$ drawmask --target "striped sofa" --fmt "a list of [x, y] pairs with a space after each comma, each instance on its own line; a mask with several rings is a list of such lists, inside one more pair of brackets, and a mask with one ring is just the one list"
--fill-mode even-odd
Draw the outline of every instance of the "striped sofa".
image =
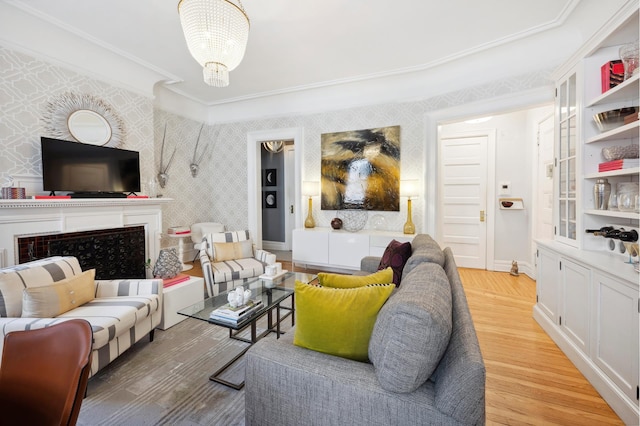
[[[12, 331], [35, 329], [42, 328], [74, 318], [83, 318], [91, 324], [93, 332], [93, 346], [91, 375], [95, 374], [148, 333], [153, 341], [153, 331], [160, 324], [162, 312], [162, 280], [152, 279], [136, 279], [103, 281], [94, 279], [92, 271], [82, 271], [78, 261], [75, 257], [56, 256], [45, 259], [17, 265], [0, 270], [0, 352], [1, 352], [5, 334]], [[50, 317], [34, 317], [34, 312], [63, 311], [70, 307], [70, 309]], [[93, 295], [89, 294], [87, 302], [73, 308], [77, 297], [79, 301], [83, 300], [80, 293], [93, 291]], [[77, 281], [88, 276], [81, 289], [67, 283]], [[41, 310], [33, 310], [34, 303], [40, 303]]]
[[208, 233], [204, 235], [199, 255], [206, 286], [207, 297], [211, 297], [242, 284], [247, 279], [262, 275], [265, 271], [265, 266], [276, 263], [276, 256], [270, 252], [256, 248], [252, 241], [248, 230], [215, 233]]

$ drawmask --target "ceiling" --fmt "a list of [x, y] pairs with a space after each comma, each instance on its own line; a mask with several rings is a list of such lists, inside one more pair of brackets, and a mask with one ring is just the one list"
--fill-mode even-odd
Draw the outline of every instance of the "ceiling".
[[[5, 7], [17, 8], [21, 14], [54, 26], [72, 37], [131, 62], [148, 71], [156, 81], [165, 81], [169, 90], [205, 105], [215, 105], [395, 76], [400, 76], [444, 66], [455, 61], [459, 62], [478, 53], [528, 41], [560, 29], [571, 35], [571, 47], [560, 44], [558, 48], [574, 49], [608, 17], [602, 15], [603, 4], [621, 6], [626, 1], [561, 0], [514, 1], [510, 0], [443, 0], [246, 0], [242, 2], [251, 22], [248, 46], [242, 63], [230, 73], [230, 85], [225, 88], [212, 88], [203, 82], [201, 68], [188, 52], [180, 26], [176, 0], [113, 0], [100, 2], [81, 0], [5, 0]], [[13, 46], [36, 54], [39, 46], [25, 37], [15, 37], [7, 29], [0, 37]], [[543, 48], [552, 53], [553, 48], [548, 43]], [[557, 57], [550, 53], [549, 57], [557, 63]], [[541, 57], [530, 61], [545, 62]], [[91, 64], [80, 64], [86, 68]]]

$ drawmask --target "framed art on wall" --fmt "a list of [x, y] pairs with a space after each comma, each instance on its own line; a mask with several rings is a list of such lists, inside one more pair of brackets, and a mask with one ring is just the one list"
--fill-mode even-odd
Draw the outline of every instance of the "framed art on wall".
[[381, 211], [399, 211], [400, 161], [400, 125], [386, 127], [321, 134], [321, 210], [358, 210]]
[[264, 194], [264, 202], [265, 208], [277, 208], [277, 192], [275, 191], [266, 191]]
[[265, 172], [264, 182], [264, 186], [277, 186], [277, 169], [266, 169]]

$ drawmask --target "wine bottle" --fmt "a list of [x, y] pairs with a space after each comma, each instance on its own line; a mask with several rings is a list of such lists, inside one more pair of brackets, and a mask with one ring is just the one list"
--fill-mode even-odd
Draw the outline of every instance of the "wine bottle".
[[614, 227], [610, 226], [606, 226], [596, 230], [594, 229], [586, 229], [585, 232], [588, 233], [599, 233], [596, 235], [603, 235], [600, 233], [605, 233], [614, 229]]
[[594, 237], [595, 236], [601, 236], [605, 238], [618, 238], [618, 236], [621, 231], [622, 230], [612, 229], [611, 230], [605, 231], [597, 231], [593, 232]]
[[634, 230], [630, 230], [632, 231], [623, 231], [619, 233], [618, 237], [621, 241], [626, 242], [634, 242], [638, 241], [638, 232]]
[[622, 231], [619, 229], [614, 229], [610, 231], [607, 231], [604, 236], [606, 238], [620, 239], [619, 238], [619, 236]]

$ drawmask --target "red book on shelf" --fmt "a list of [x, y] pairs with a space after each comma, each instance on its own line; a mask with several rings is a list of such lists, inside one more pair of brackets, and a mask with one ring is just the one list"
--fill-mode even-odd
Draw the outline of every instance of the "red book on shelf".
[[56, 195], [52, 196], [48, 195], [34, 195], [33, 198], [36, 199], [69, 199], [72, 197], [68, 195]]
[[179, 283], [187, 281], [190, 279], [190, 276], [186, 274], [179, 274], [172, 278], [164, 279], [163, 280], [163, 287], [166, 288]]
[[146, 199], [150, 197], [146, 195], [145, 195], [127, 195], [127, 198], [135, 198]]
[[626, 169], [624, 168], [639, 167], [639, 159], [620, 159], [618, 160], [614, 160], [607, 162], [599, 164], [598, 169], [599, 172]]

